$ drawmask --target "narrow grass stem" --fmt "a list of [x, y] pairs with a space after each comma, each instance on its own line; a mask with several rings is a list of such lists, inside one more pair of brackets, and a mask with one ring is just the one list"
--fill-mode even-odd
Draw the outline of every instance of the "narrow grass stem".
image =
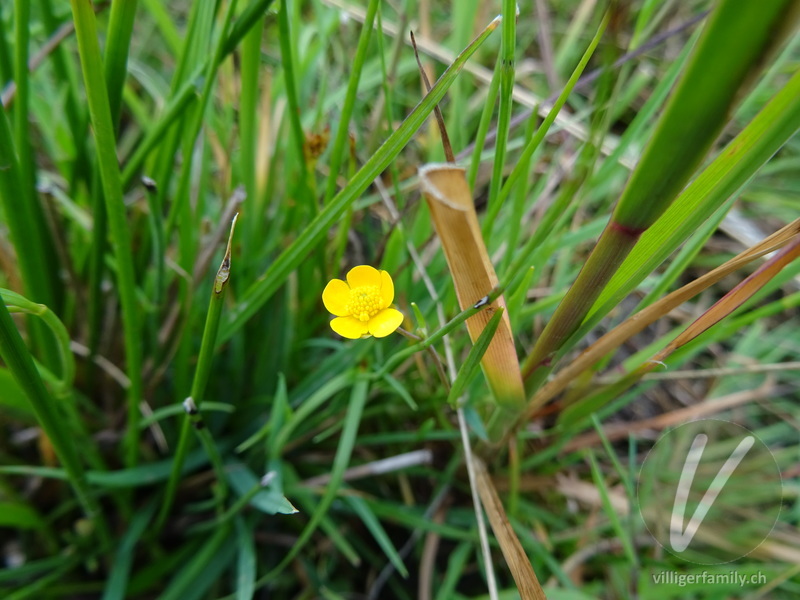
[[[467, 174], [467, 180], [470, 188], [474, 193], [484, 147], [490, 125], [492, 120], [493, 110], [500, 87], [500, 79], [499, 75], [495, 74], [490, 83], [476, 134], [472, 149], [472, 155], [469, 168]], [[498, 59], [497, 65], [494, 70], [497, 71], [502, 63], [502, 59]]]
[[407, 348], [396, 353], [385, 362], [383, 368], [372, 376], [375, 378], [382, 378], [403, 361], [417, 352], [426, 349], [436, 343], [466, 320], [479, 312], [489, 305], [502, 295], [504, 288], [498, 287], [493, 290], [485, 297], [480, 300], [474, 305], [462, 311], [452, 319], [425, 339]]
[[764, 5], [741, 4], [738, 0], [721, 0], [715, 4], [704, 29], [643, 153], [614, 210], [614, 219], [625, 227], [646, 230], [667, 209], [689, 180], [730, 118], [733, 109], [761, 71], [765, 59], [790, 31], [794, 30], [800, 11], [796, 0], [783, 0]]
[[502, 39], [501, 52], [502, 56], [499, 73], [494, 74], [500, 76], [499, 106], [497, 132], [492, 177], [490, 183], [487, 205], [487, 213], [483, 228], [484, 240], [491, 237], [494, 222], [499, 211], [499, 194], [502, 182], [513, 100], [513, 91], [515, 80], [516, 19], [518, 12], [517, 0], [503, 0], [503, 8]]
[[[735, 0], [722, 0], [716, 7], [662, 116], [654, 134], [616, 206], [610, 222], [577, 278], [523, 364], [523, 375], [527, 380], [529, 392], [537, 389], [551, 369], [551, 361], [570, 336], [577, 331], [594, 303], [640, 237], [669, 206], [702, 159], [724, 125], [729, 112], [757, 71], [758, 65], [781, 37], [770, 37], [769, 31], [779, 22], [780, 7], [776, 5], [764, 12], [753, 6], [743, 13]], [[735, 41], [740, 27], [752, 32], [745, 45]], [[707, 78], [709, 72], [714, 72], [714, 83]], [[781, 32], [793, 25], [790, 18]], [[790, 15], [796, 19], [800, 11], [794, 10]], [[676, 152], [675, 148], [686, 148], [686, 152]]]
[[[16, 95], [14, 107], [15, 117], [15, 140], [21, 178], [23, 186], [31, 191], [34, 185], [33, 159], [30, 144], [30, 128], [28, 116], [30, 89], [29, 81], [28, 58], [30, 38], [30, 22], [31, 3], [27, 0], [14, 0], [14, 11], [15, 34], [14, 43], [14, 74], [16, 86]], [[29, 192], [26, 196], [26, 202], [34, 202], [33, 195]]]
[[[35, 303], [20, 295], [8, 290], [0, 289], [0, 296], [10, 312], [22, 312], [33, 315], [41, 319], [52, 333], [56, 340], [56, 350], [60, 360], [60, 375], [58, 379], [58, 393], [63, 396], [71, 391], [75, 376], [75, 360], [70, 348], [70, 338], [69, 333], [63, 324], [49, 307], [39, 303]], [[59, 373], [51, 367], [51, 371]]]
[[356, 51], [349, 76], [347, 89], [330, 154], [329, 173], [326, 186], [324, 205], [335, 195], [337, 178], [345, 155], [345, 145], [349, 136], [349, 126], [355, 104], [358, 87], [366, 58], [373, 29], [373, 23], [381, 0], [370, 0], [360, 34]]
[[[231, 260], [231, 249], [236, 217], [234, 217], [224, 258], [217, 272], [213, 285], [199, 354], [190, 395], [195, 412], [199, 411], [205, 389], [212, 370], [211, 366], [224, 303], [224, 298], [230, 274]], [[173, 461], [171, 473], [166, 485], [164, 496], [159, 513], [155, 521], [155, 531], [159, 531], [163, 525], [171, 507], [186, 457], [190, 448], [190, 420], [187, 416], [182, 423], [177, 448]], [[213, 463], [218, 455], [212, 440], [205, 440], [201, 437]], [[222, 480], [224, 480], [220, 460], [218, 465], [214, 463]], [[224, 481], [220, 481], [220, 485], [224, 485]]]
[[[574, 89], [603, 36], [609, 21], [610, 17], [606, 14], [578, 64], [538, 129], [522, 151], [519, 159], [507, 178], [502, 188], [499, 192], [498, 199], [494, 206], [490, 205], [487, 217], [492, 223], [497, 213], [510, 194], [513, 188], [523, 175], [527, 174], [527, 165], [534, 153], [546, 136], [564, 105], [569, 95]], [[488, 234], [485, 224], [484, 229], [484, 238]]]
[[286, 568], [309, 540], [330, 507], [339, 491], [343, 481], [344, 473], [349, 464], [357, 434], [369, 393], [369, 381], [367, 377], [358, 377], [353, 385], [344, 425], [334, 460], [329, 482], [324, 494], [309, 520], [290, 549], [277, 566], [257, 581], [257, 586], [263, 585], [270, 581]]
[[305, 136], [300, 117], [300, 108], [298, 95], [290, 25], [288, 13], [290, 9], [291, 3], [284, 0], [281, 4], [278, 14], [278, 24], [281, 59], [285, 84], [288, 109], [288, 116], [291, 132], [291, 136], [297, 156], [297, 164], [300, 171], [298, 183], [301, 197], [312, 207], [312, 215], [317, 213], [317, 201], [312, 195], [308, 184], [309, 180], [308, 166], [304, 157]]
[[183, 405], [187, 415], [186, 421], [190, 422], [196, 433], [208, 457], [217, 478], [214, 490], [214, 501], [216, 505], [218, 517], [222, 515], [228, 491], [227, 480], [222, 456], [214, 440], [212, 435], [206, 427], [205, 422], [200, 415], [194, 399], [190, 396], [184, 401]]
[[53, 296], [48, 279], [44, 276], [47, 271], [48, 260], [44, 244], [39, 243], [40, 237], [38, 228], [35, 224], [36, 218], [32, 206], [27, 200], [14, 142], [5, 111], [0, 111], [0, 199], [3, 203], [3, 212], [10, 235], [16, 251], [20, 274], [25, 284], [25, 291], [28, 297], [37, 302], [51, 304]]
[[[24, 0], [17, 0], [14, 4], [14, 19], [15, 31], [13, 51], [13, 74], [17, 90], [14, 108], [14, 118], [10, 127], [4, 109], [0, 113], [0, 200], [3, 204], [3, 212], [15, 248], [20, 274], [25, 286], [25, 292], [32, 300], [57, 308], [55, 288], [57, 263], [50, 236], [48, 235], [39, 201], [34, 192], [35, 177], [30, 146], [29, 103], [29, 74], [27, 62], [28, 56], [30, 3]], [[43, 352], [48, 359], [53, 358], [48, 345], [42, 338], [38, 325], [33, 325], [34, 347]]]
[[[4, 8], [0, 3], [0, 79], [5, 82], [14, 78], [14, 67], [12, 63], [11, 49], [6, 31], [7, 20], [3, 13]], [[4, 87], [2, 97], [2, 106], [4, 109], [7, 105], [6, 100], [6, 90]]]
[[258, 482], [229, 506], [225, 512], [217, 516], [217, 518], [201, 524], [192, 529], [195, 532], [204, 531], [216, 528], [228, 522], [242, 511], [249, 503], [252, 499], [265, 489], [265, 485], [261, 482]]
[[250, 247], [256, 243], [263, 220], [259, 218], [261, 201], [258, 183], [258, 172], [259, 168], [258, 151], [259, 119], [258, 108], [260, 89], [261, 48], [263, 29], [263, 18], [254, 25], [243, 41], [241, 51], [241, 92], [239, 100], [238, 122], [241, 139], [240, 144], [242, 179], [246, 192], [243, 213], [252, 217], [245, 220], [244, 243], [246, 247]]
[[[201, 131], [206, 111], [216, 79], [217, 72], [224, 55], [225, 42], [231, 25], [238, 0], [231, 0], [226, 9], [211, 59], [204, 64], [205, 70], [202, 77], [203, 85], [197, 106], [193, 107], [193, 112], [189, 111], [189, 124], [182, 132], [184, 163], [182, 168], [175, 200], [170, 207], [166, 223], [164, 227], [165, 238], [169, 238], [176, 223], [179, 219], [184, 228], [194, 228], [188, 210], [193, 159], [195, 154], [193, 150]], [[188, 247], [191, 236], [182, 228], [180, 237], [184, 248]]]

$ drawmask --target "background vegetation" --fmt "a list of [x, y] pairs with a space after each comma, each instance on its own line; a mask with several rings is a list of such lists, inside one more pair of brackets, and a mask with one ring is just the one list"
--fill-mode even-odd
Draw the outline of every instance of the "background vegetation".
[[[796, 2], [755, 3], [654, 0], [608, 3], [589, 0], [544, 0], [513, 2], [407, 0], [173, 1], [10, 0], [0, 3], [0, 79], [4, 84], [0, 124], [0, 280], [5, 308], [0, 311], [0, 593], [3, 598], [380, 598], [541, 597], [514, 548], [529, 561], [548, 598], [795, 598], [800, 592], [799, 430], [797, 226], [764, 250], [787, 249], [766, 259], [750, 255], [671, 305], [654, 304], [795, 220], [800, 192], [800, 85]], [[661, 430], [708, 415], [741, 423], [772, 448], [784, 482], [757, 501], [784, 508], [769, 540], [734, 566], [741, 573], [762, 572], [766, 584], [703, 586], [654, 585], [653, 572], [731, 571], [732, 566], [702, 567], [670, 555], [649, 535], [638, 512], [638, 470]], [[432, 109], [439, 103], [456, 159], [465, 169], [486, 248], [501, 288], [526, 388], [523, 398], [495, 398], [492, 366], [477, 354], [463, 320], [478, 310], [456, 299], [459, 272], [450, 269], [419, 185], [418, 167], [446, 157]], [[343, 341], [330, 330], [320, 294], [328, 281], [363, 263], [389, 271], [408, 336]], [[427, 96], [407, 33], [412, 29], [433, 89]], [[577, 353], [614, 329], [608, 348], [581, 363]], [[650, 306], [653, 319], [637, 330], [623, 319]], [[592, 264], [577, 276], [610, 221]], [[483, 526], [479, 495], [492, 522]]]

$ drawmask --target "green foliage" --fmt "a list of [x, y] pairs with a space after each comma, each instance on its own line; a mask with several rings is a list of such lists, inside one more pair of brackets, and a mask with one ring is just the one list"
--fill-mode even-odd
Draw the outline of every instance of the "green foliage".
[[[637, 477], [656, 430], [705, 414], [742, 423], [770, 447], [782, 472], [793, 474], [797, 460], [799, 265], [792, 263], [728, 318], [670, 356], [668, 368], [637, 384], [635, 371], [750, 272], [735, 273], [663, 318], [589, 369], [496, 448], [486, 440], [510, 419], [483, 420], [493, 399], [478, 366], [504, 311], [498, 311], [473, 347], [464, 325], [486, 302], [461, 310], [415, 177], [420, 164], [443, 154], [431, 115], [438, 104], [475, 198], [486, 244], [501, 281], [486, 299], [504, 296], [519, 355], [529, 368], [550, 356], [565, 365], [604, 330], [796, 218], [800, 189], [800, 38], [792, 29], [800, 12], [797, 1], [547, 2], [514, 3], [285, 0], [0, 2], [0, 73], [4, 109], [0, 119], [0, 521], [0, 598], [220, 598], [283, 597], [484, 598], [493, 568], [499, 598], [519, 595], [493, 534], [483, 549], [455, 409], [460, 406], [476, 453], [483, 455], [517, 537], [550, 599], [732, 597], [743, 592], [725, 584], [700, 592], [653, 581], [656, 571], [701, 572], [655, 544], [637, 510], [654, 492]], [[320, 296], [327, 282], [361, 263], [390, 270], [407, 332], [378, 339], [343, 340], [332, 334]], [[745, 588], [750, 597], [793, 598], [800, 593], [793, 541], [798, 517], [796, 478], [785, 478], [782, 514], [768, 543], [730, 568], [745, 574], [763, 572], [769, 581]], [[628, 246], [600, 244], [590, 286], [572, 287], [609, 220], [638, 236]], [[559, 303], [572, 319], [559, 344], [534, 350]], [[425, 95], [407, 35], [412, 26], [433, 88]], [[545, 383], [550, 365], [528, 380], [530, 391]]]

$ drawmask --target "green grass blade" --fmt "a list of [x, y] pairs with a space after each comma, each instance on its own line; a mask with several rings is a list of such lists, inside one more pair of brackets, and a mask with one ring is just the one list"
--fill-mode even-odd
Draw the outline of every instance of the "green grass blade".
[[75, 377], [75, 360], [70, 347], [70, 339], [69, 332], [53, 311], [43, 304], [34, 303], [20, 295], [5, 289], [0, 288], [0, 297], [11, 312], [23, 312], [40, 318], [50, 331], [55, 339], [54, 349], [59, 359], [58, 369], [50, 368], [51, 372], [60, 374], [56, 392], [62, 397], [68, 396], [71, 391]]
[[257, 570], [255, 545], [252, 532], [245, 522], [243, 518], [240, 517], [235, 520], [235, 525], [237, 540], [237, 548], [238, 552], [236, 574], [236, 600], [250, 600], [254, 597], [255, 591], [256, 568]]
[[258, 477], [245, 466], [234, 461], [226, 464], [226, 470], [231, 487], [239, 497], [236, 504], [245, 503], [268, 515], [283, 514], [294, 514], [298, 512], [289, 500], [284, 496], [280, 485], [276, 485], [275, 479], [266, 489], [261, 483]]
[[0, 80], [4, 84], [14, 78], [14, 69], [12, 59], [12, 53], [6, 33], [6, 19], [3, 13], [3, 5], [0, 3]]
[[[19, 163], [20, 176], [24, 187], [33, 186], [35, 178], [33, 160], [30, 143], [30, 128], [28, 118], [30, 91], [30, 83], [28, 66], [30, 37], [30, 21], [31, 3], [26, 0], [14, 0], [14, 11], [15, 34], [14, 43], [14, 74], [16, 86], [16, 96], [14, 104], [14, 110], [15, 140]], [[27, 202], [34, 202], [33, 194], [29, 193], [26, 197]]]
[[294, 58], [292, 34], [288, 13], [292, 4], [284, 0], [278, 12], [279, 37], [281, 52], [281, 57], [288, 109], [288, 116], [291, 133], [291, 137], [296, 155], [296, 159], [300, 172], [298, 183], [300, 197], [313, 207], [312, 215], [316, 213], [316, 199], [312, 197], [308, 186], [309, 176], [304, 150], [305, 144], [305, 136], [300, 119], [301, 112], [298, 94], [296, 76], [296, 66]]
[[347, 496], [346, 501], [369, 531], [390, 562], [395, 568], [404, 578], [408, 577], [409, 573], [402, 560], [385, 530], [376, 516], [362, 498], [355, 496]]
[[486, 325], [470, 351], [466, 360], [460, 368], [448, 394], [447, 402], [451, 407], [455, 407], [463, 392], [477, 374], [481, 364], [481, 360], [493, 338], [504, 312], [503, 308], [499, 308]]
[[369, 387], [367, 379], [359, 378], [353, 386], [345, 418], [344, 426], [333, 462], [329, 482], [323, 496], [306, 526], [295, 541], [291, 549], [274, 569], [266, 575], [258, 580], [257, 585], [262, 585], [277, 575], [294, 559], [302, 548], [309, 540], [336, 497], [343, 480], [344, 471], [349, 465], [364, 407], [367, 400]]
[[159, 596], [160, 600], [186, 600], [199, 597], [211, 587], [219, 574], [234, 557], [233, 551], [234, 547], [231, 538], [231, 525], [225, 525], [215, 530], [202, 547], [175, 576]]
[[467, 179], [470, 189], [474, 192], [482, 157], [488, 131], [492, 121], [493, 109], [499, 93], [501, 77], [497, 74], [502, 63], [502, 59], [499, 59], [495, 68], [495, 75], [492, 80], [488, 89], [486, 98], [479, 122], [478, 129], [475, 135], [475, 140], [469, 167], [467, 173]]
[[[14, 143], [5, 152], [16, 152], [20, 195], [6, 201], [14, 204], [13, 211], [19, 210], [22, 214], [20, 218], [25, 221], [25, 228], [32, 237], [18, 238], [17, 255], [30, 251], [39, 256], [36, 260], [41, 271], [26, 273], [26, 290], [36, 294], [34, 300], [46, 304], [56, 310], [60, 310], [60, 289], [58, 276], [59, 262], [36, 188], [36, 167], [31, 145], [31, 126], [29, 122], [30, 98], [29, 50], [31, 22], [31, 3], [26, 0], [14, 0], [15, 41], [14, 46], [14, 77], [17, 89], [14, 105]], [[50, 354], [46, 342], [37, 339], [41, 336], [35, 325], [33, 335], [45, 354]], [[9, 163], [3, 162], [3, 167]]]
[[168, 6], [164, 4], [161, 0], [143, 0], [143, 5], [150, 14], [157, 26], [168, 47], [174, 55], [179, 55], [182, 41], [180, 36], [170, 14]]
[[617, 539], [621, 541], [625, 553], [630, 564], [637, 564], [637, 560], [634, 551], [632, 542], [621, 522], [611, 501], [610, 492], [601, 471], [594, 453], [590, 452], [589, 454], [592, 476], [595, 486], [598, 491], [605, 514], [611, 523], [613, 529]]
[[259, 127], [258, 105], [260, 89], [259, 73], [261, 65], [261, 45], [264, 26], [263, 19], [259, 19], [243, 40], [241, 51], [241, 92], [239, 100], [239, 126], [242, 179], [247, 195], [245, 199], [243, 213], [249, 217], [245, 220], [244, 242], [245, 247], [251, 247], [255, 244], [260, 229], [263, 225], [263, 219], [256, 217], [263, 214], [262, 200], [257, 185], [257, 173], [259, 169], [257, 148]]
[[116, 130], [119, 121], [122, 98], [122, 93], [127, 73], [127, 60], [137, 6], [137, 0], [129, 0], [121, 1], [117, 0], [111, 3], [111, 7], [107, 35], [107, 44], [105, 50], [105, 76], [109, 99], [109, 105], [112, 122]]
[[294, 430], [298, 427], [336, 393], [352, 385], [355, 377], [355, 372], [351, 370], [340, 374], [325, 382], [316, 392], [305, 399], [298, 409], [286, 422], [270, 441], [270, 449], [273, 458], [277, 458], [283, 450]]
[[[133, 468], [110, 471], [86, 471], [86, 480], [93, 486], [110, 490], [119, 489], [127, 489], [158, 484], [169, 477], [174, 462], [170, 459], [139, 466]], [[69, 474], [66, 470], [61, 468], [20, 465], [0, 465], [0, 473], [14, 475], [42, 477], [65, 481], [69, 480]], [[184, 464], [183, 474], [209, 464], [208, 458], [203, 451], [198, 449], [189, 454]], [[217, 444], [222, 453], [233, 445], [230, 441], [224, 441]]]
[[[89, 176], [89, 162], [87, 154], [86, 135], [86, 112], [79, 99], [78, 80], [71, 59], [70, 53], [62, 44], [55, 49], [50, 57], [55, 74], [66, 90], [65, 108], [65, 115], [76, 149], [77, 154], [75, 162], [72, 168], [72, 179], [70, 183], [70, 188], [76, 191], [78, 182], [86, 181]], [[53, 5], [53, 0], [43, 0], [41, 12], [42, 21], [48, 35], [53, 36], [57, 35], [61, 24]]]
[[148, 526], [155, 511], [155, 502], [151, 502], [145, 508], [138, 510], [129, 525], [116, 550], [111, 571], [106, 582], [102, 600], [124, 600], [132, 566], [137, 543]]
[[119, 167], [117, 160], [115, 139], [97, 34], [95, 14], [90, 3], [79, 0], [72, 0], [73, 14], [90, 115], [97, 146], [97, 157], [114, 251], [116, 259], [118, 288], [122, 309], [127, 375], [130, 381], [128, 392], [128, 420], [125, 441], [125, 459], [128, 466], [134, 466], [138, 459], [139, 422], [140, 416], [139, 404], [142, 398], [141, 348], [139, 314], [130, 237], [123, 198]]
[[[751, 4], [745, 11], [737, 0], [722, 0], [717, 5], [661, 118], [654, 134], [625, 189], [608, 225], [575, 281], [524, 362], [523, 371], [530, 390], [536, 389], [552, 369], [552, 360], [578, 329], [600, 294], [643, 233], [667, 209], [698, 166], [727, 121], [731, 111], [781, 36], [775, 37], [776, 31], [789, 32], [800, 14], [800, 2], [789, 0], [771, 5], [767, 11]], [[791, 8], [788, 16], [783, 12]]]
[[26, 199], [22, 176], [15, 151], [15, 146], [4, 110], [0, 116], [0, 181], [0, 197], [3, 203], [3, 211], [10, 235], [16, 251], [20, 274], [25, 284], [25, 292], [28, 297], [37, 302], [52, 305], [53, 295], [49, 280], [44, 276], [48, 271], [48, 258], [45, 245], [41, 240], [40, 231], [36, 224], [36, 217], [31, 205]]
[[37, 530], [44, 529], [48, 526], [45, 520], [36, 509], [26, 503], [18, 502], [0, 501], [0, 527], [22, 530]]
[[[150, 153], [164, 140], [164, 136], [175, 122], [198, 97], [198, 83], [212, 58], [207, 55], [203, 60], [170, 98], [164, 111], [156, 123], [148, 132], [131, 157], [127, 161], [122, 174], [123, 187], [130, 186]], [[223, 44], [222, 59], [233, 52], [244, 37], [260, 19], [262, 14], [274, 0], [256, 0], [245, 9], [233, 25], [230, 33]]]
[[35, 173], [30, 137], [29, 111], [30, 85], [28, 65], [28, 55], [30, 32], [30, 3], [24, 0], [14, 0], [14, 13], [13, 76], [16, 87], [16, 95], [14, 101], [13, 137], [4, 113], [0, 118], [0, 193], [3, 203], [4, 212], [15, 248], [26, 293], [31, 299], [57, 309], [55, 287], [57, 266], [51, 237], [45, 224], [43, 212], [37, 196], [34, 191]]
[[454, 592], [457, 585], [461, 579], [465, 569], [467, 561], [474, 550], [473, 544], [462, 542], [450, 553], [446, 572], [444, 577], [436, 592], [435, 600], [447, 600], [454, 597]]
[[[498, 201], [494, 207], [490, 207], [487, 216], [487, 222], [491, 223], [502, 205], [521, 178], [528, 175], [526, 166], [535, 152], [543, 141], [559, 114], [570, 94], [580, 78], [586, 66], [593, 55], [606, 29], [609, 18], [606, 14], [572, 74], [540, 126], [521, 152], [519, 159], [509, 175], [499, 193]], [[549, 225], [540, 226], [539, 231], [545, 232], [549, 230]], [[484, 237], [488, 239], [488, 230], [484, 230]], [[520, 264], [515, 272], [522, 268]]]

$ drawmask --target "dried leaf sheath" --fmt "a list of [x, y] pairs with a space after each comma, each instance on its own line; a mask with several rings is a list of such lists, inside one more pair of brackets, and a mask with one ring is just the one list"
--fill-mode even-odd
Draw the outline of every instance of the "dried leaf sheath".
[[[464, 309], [474, 304], [488, 293], [499, 283], [484, 243], [464, 170], [451, 164], [429, 164], [419, 168], [422, 192], [427, 201], [435, 228], [440, 238], [453, 279], [460, 307]], [[482, 367], [497, 401], [503, 406], [520, 406], [524, 401], [524, 389], [509, 320], [506, 313], [482, 360]], [[473, 342], [477, 339], [497, 307], [506, 307], [502, 295], [490, 307], [467, 320], [468, 331]]]

